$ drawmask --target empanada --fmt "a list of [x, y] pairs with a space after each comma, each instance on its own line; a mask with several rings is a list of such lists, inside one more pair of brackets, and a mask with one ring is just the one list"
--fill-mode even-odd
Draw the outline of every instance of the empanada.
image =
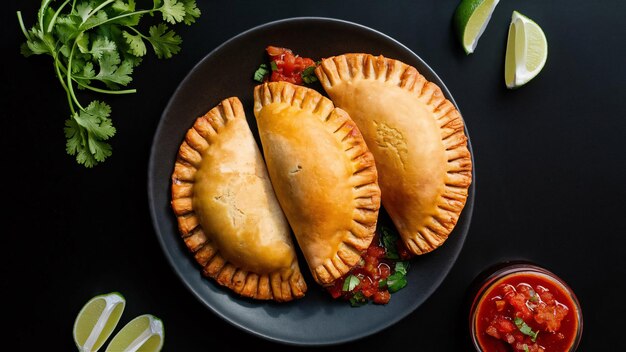
[[241, 102], [236, 98], [228, 98], [198, 119], [187, 133], [180, 147], [172, 177], [172, 206], [178, 220], [179, 230], [189, 250], [194, 253], [196, 261], [203, 267], [203, 274], [243, 296], [259, 299], [273, 299], [277, 301], [288, 301], [303, 296], [307, 288], [299, 268], [289, 226], [273, 191], [261, 153], [249, 128]]
[[272, 82], [257, 86], [254, 91], [254, 110], [268, 171], [278, 199], [290, 224], [315, 280], [322, 285], [328, 285], [346, 273], [360, 260], [362, 251], [367, 249], [374, 236], [380, 204], [380, 190], [377, 183], [377, 173], [373, 156], [369, 151], [358, 129], [347, 113], [334, 107], [332, 102], [314, 90], [284, 82]]
[[322, 85], [336, 106], [345, 110], [356, 123], [375, 158], [378, 171], [383, 206], [391, 217], [405, 244], [412, 253], [421, 254], [431, 251], [442, 244], [455, 226], [466, 201], [472, 177], [472, 164], [462, 118], [453, 104], [445, 98], [440, 88], [435, 84], [426, 80], [415, 68], [396, 60], [364, 54], [347, 54], [324, 59], [315, 71]]

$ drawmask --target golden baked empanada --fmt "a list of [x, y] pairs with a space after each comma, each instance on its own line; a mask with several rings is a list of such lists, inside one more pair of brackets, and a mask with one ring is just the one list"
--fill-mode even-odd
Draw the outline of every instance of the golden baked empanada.
[[346, 54], [325, 59], [315, 71], [322, 85], [336, 106], [345, 110], [356, 123], [375, 158], [379, 174], [383, 205], [391, 217], [405, 244], [412, 253], [421, 254], [431, 251], [442, 244], [454, 227], [465, 204], [472, 175], [471, 171], [472, 165], [462, 118], [453, 104], [445, 98], [440, 88], [435, 84], [427, 81], [415, 68], [396, 60], [364, 54]]
[[256, 86], [254, 93], [254, 109], [269, 175], [282, 208], [295, 234], [298, 243], [317, 282], [323, 285], [328, 285], [351, 269], [361, 259], [361, 252], [367, 249], [373, 238], [380, 205], [380, 194], [374, 160], [355, 124], [345, 112], [334, 107], [331, 101], [314, 90], [284, 82], [273, 82]]
[[236, 98], [230, 98], [223, 101], [205, 115], [197, 119], [181, 144], [172, 177], [172, 206], [177, 217], [180, 232], [187, 246], [195, 255], [195, 259], [203, 268], [203, 274], [243, 296], [259, 299], [273, 299], [277, 301], [288, 301], [303, 296], [307, 288], [299, 268], [289, 226], [273, 191], [261, 153], [249, 128], [241, 102]]

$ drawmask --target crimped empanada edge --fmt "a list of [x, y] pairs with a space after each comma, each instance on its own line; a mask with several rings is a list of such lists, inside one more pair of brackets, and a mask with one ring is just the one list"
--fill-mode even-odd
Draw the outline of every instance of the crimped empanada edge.
[[241, 296], [261, 300], [273, 300], [281, 302], [293, 300], [304, 296], [307, 287], [298, 266], [297, 260], [295, 256], [290, 268], [282, 273], [262, 274], [249, 272], [230, 263], [222, 256], [215, 244], [205, 233], [193, 209], [192, 203], [195, 173], [200, 166], [203, 152], [214, 142], [220, 132], [231, 120], [245, 118], [245, 113], [240, 100], [236, 97], [231, 97], [221, 102], [204, 115], [196, 119], [193, 126], [189, 129], [179, 149], [171, 179], [172, 183], [171, 194], [171, 205], [177, 219], [179, 231], [188, 249], [194, 256], [195, 261], [202, 267], [202, 275], [213, 279], [219, 284], [228, 288]]

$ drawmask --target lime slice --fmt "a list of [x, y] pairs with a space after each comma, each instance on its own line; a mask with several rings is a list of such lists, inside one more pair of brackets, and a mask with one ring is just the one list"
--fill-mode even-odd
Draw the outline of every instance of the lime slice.
[[164, 328], [161, 320], [154, 316], [149, 314], [145, 314], [137, 317], [132, 320], [121, 329], [115, 336], [109, 344], [106, 350], [108, 352], [133, 352], [137, 351], [146, 352], [155, 352], [160, 351], [163, 345], [164, 335]]
[[457, 32], [459, 38], [466, 53], [469, 54], [473, 53], [477, 45], [478, 40], [484, 31], [499, 0], [462, 0], [457, 7], [453, 19]]
[[548, 54], [547, 39], [541, 27], [527, 17], [514, 10], [509, 28], [505, 60], [505, 81], [507, 88], [513, 89], [521, 86], [525, 84], [535, 77], [543, 68], [546, 62]]
[[96, 351], [101, 347], [111, 334], [119, 321], [125, 307], [125, 299], [120, 293], [114, 292], [112, 293], [96, 296], [91, 299], [82, 307], [75, 320], [73, 331], [74, 339], [79, 351], [90, 352]]

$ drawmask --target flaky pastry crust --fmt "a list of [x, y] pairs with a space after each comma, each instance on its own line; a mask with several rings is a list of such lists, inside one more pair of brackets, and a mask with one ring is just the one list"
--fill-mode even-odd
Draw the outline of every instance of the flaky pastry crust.
[[202, 117], [198, 118], [189, 130], [180, 146], [172, 176], [171, 204], [177, 218], [179, 230], [186, 245], [202, 268], [205, 276], [213, 278], [220, 284], [243, 296], [263, 300], [289, 301], [303, 296], [307, 288], [299, 268], [289, 226], [274, 193], [260, 152], [247, 123], [241, 101], [234, 97], [225, 100]]
[[388, 212], [408, 249], [415, 254], [424, 254], [442, 245], [455, 226], [466, 201], [472, 178], [472, 163], [461, 115], [436, 84], [428, 81], [413, 67], [396, 60], [367, 54], [355, 53], [326, 58], [315, 70], [317, 77], [335, 105], [347, 111], [358, 126], [375, 158], [379, 175], [383, 206]]
[[374, 159], [355, 124], [344, 110], [335, 108], [331, 101], [312, 89], [283, 82], [272, 82], [257, 86], [254, 91], [254, 111], [270, 177], [278, 199], [293, 230], [300, 248], [303, 252], [315, 280], [322, 285], [329, 285], [346, 273], [360, 260], [362, 252], [368, 248], [374, 236], [380, 204], [380, 190], [377, 183], [377, 174]]

